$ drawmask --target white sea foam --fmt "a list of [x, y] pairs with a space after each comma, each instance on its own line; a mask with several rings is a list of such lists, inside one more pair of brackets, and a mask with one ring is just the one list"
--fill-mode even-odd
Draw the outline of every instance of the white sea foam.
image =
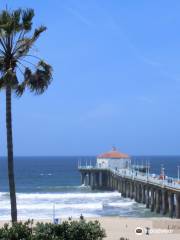
[[121, 194], [117, 192], [104, 192], [100, 193], [18, 193], [17, 196], [18, 199], [44, 199], [48, 200], [63, 199], [71, 199], [75, 198], [78, 199], [91, 198], [89, 199], [96, 198], [102, 198], [117, 197], [121, 197]]
[[[96, 203], [92, 204], [90, 203], [87, 203], [83, 204], [55, 204], [55, 208], [56, 210], [61, 209], [87, 209], [85, 210], [91, 209], [93, 210], [102, 209], [102, 203]], [[51, 203], [36, 203], [32, 204], [33, 203], [29, 204], [21, 204], [17, 206], [18, 210], [52, 210], [53, 208], [53, 204]], [[1, 204], [0, 209], [1, 210], [5, 209], [8, 210], [10, 209], [10, 205], [5, 204]]]
[[130, 202], [115, 202], [107, 203], [106, 205], [108, 206], [121, 208], [133, 206], [132, 205], [136, 202], [132, 201]]
[[[98, 197], [120, 197], [121, 195], [121, 193], [115, 191], [113, 192], [101, 192], [79, 193], [73, 192], [75, 193], [17, 193], [17, 195], [18, 197], [27, 198], [27, 197], [30, 198], [42, 197], [42, 198], [46, 197], [55, 198], [72, 198], [77, 197], [84, 198], [84, 196], [89, 197], [87, 198]], [[3, 196], [7, 196], [10, 194], [7, 192], [0, 192], [0, 197]]]
[[9, 195], [9, 193], [7, 192], [0, 192], [0, 197], [8, 197]]
[[52, 176], [54, 174], [50, 173], [40, 173], [40, 176]]
[[[71, 216], [74, 217], [78, 217], [81, 213], [85, 216], [97, 217], [98, 216], [106, 213], [109, 214], [108, 208], [111, 207], [113, 213], [120, 215], [123, 211], [129, 207], [133, 206], [134, 202], [130, 200], [128, 201], [121, 198], [121, 194], [118, 192], [82, 192], [82, 189], [81, 192], [62, 193], [58, 192], [54, 193], [17, 193], [17, 202], [18, 214], [21, 219], [28, 218], [41, 219], [48, 218], [48, 219], [52, 217], [53, 209], [53, 205], [55, 204], [56, 213], [58, 217], [67, 217]], [[9, 193], [5, 192], [4, 193], [0, 192], [0, 213], [1, 211], [0, 219], [8, 219], [10, 215], [10, 208]]]

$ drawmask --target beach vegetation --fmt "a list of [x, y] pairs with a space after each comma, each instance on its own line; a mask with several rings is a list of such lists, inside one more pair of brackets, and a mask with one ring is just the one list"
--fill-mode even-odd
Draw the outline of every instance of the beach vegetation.
[[9, 189], [10, 193], [11, 213], [12, 222], [17, 222], [17, 215], [16, 194], [14, 170], [13, 149], [12, 117], [12, 105], [11, 103], [12, 93], [15, 93], [18, 97], [22, 96], [25, 90], [28, 89], [36, 94], [42, 94], [47, 89], [51, 82], [52, 76], [52, 67], [40, 58], [34, 55], [34, 45], [42, 33], [46, 30], [46, 26], [41, 26], [33, 30], [33, 25], [34, 9], [24, 9], [26, 10], [19, 9], [12, 11], [7, 9], [0, 12], [0, 89], [5, 90], [6, 96], [6, 118], [7, 140], [7, 151], [8, 169]]
[[106, 237], [105, 230], [103, 229], [98, 221], [87, 221], [83, 219], [84, 220], [79, 220], [65, 221], [60, 224], [44, 223], [38, 223], [35, 225], [33, 225], [33, 221], [28, 221], [24, 223], [20, 222], [16, 222], [11, 226], [7, 224], [5, 224], [3, 228], [0, 229], [0, 240], [101, 240], [105, 238]]

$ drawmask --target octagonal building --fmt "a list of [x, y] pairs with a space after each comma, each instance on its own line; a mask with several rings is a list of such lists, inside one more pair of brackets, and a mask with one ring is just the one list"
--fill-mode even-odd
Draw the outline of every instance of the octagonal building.
[[111, 151], [103, 153], [97, 156], [97, 167], [101, 168], [105, 168], [120, 169], [126, 169], [130, 167], [131, 163], [131, 159], [129, 155], [124, 153], [119, 152], [114, 146]]

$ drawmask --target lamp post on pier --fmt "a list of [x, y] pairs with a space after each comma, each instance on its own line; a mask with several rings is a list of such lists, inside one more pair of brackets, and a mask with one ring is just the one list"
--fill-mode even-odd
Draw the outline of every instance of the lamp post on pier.
[[148, 160], [148, 178], [149, 180], [149, 176], [150, 172], [149, 173], [150, 169], [150, 162]]
[[161, 171], [162, 183], [164, 186], [165, 182], [165, 169], [163, 164], [161, 164]]
[[179, 184], [180, 176], [180, 166], [177, 166], [178, 172], [178, 182]]
[[165, 185], [165, 169], [166, 168], [162, 167], [162, 171], [163, 179], [163, 185]]
[[148, 163], [146, 159], [146, 178], [148, 181]]

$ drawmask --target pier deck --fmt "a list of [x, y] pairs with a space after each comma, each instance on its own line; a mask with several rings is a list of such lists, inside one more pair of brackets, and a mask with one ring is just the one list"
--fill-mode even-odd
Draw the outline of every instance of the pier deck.
[[81, 174], [81, 180], [82, 184], [89, 185], [93, 189], [116, 190], [122, 193], [122, 197], [127, 197], [135, 200], [136, 202], [144, 204], [153, 212], [160, 213], [164, 215], [167, 214], [171, 217], [180, 218], [180, 185], [174, 178], [171, 182], [165, 179], [159, 179], [149, 172], [145, 173], [139, 172], [132, 169], [118, 169], [102, 168], [94, 166], [77, 166]]

